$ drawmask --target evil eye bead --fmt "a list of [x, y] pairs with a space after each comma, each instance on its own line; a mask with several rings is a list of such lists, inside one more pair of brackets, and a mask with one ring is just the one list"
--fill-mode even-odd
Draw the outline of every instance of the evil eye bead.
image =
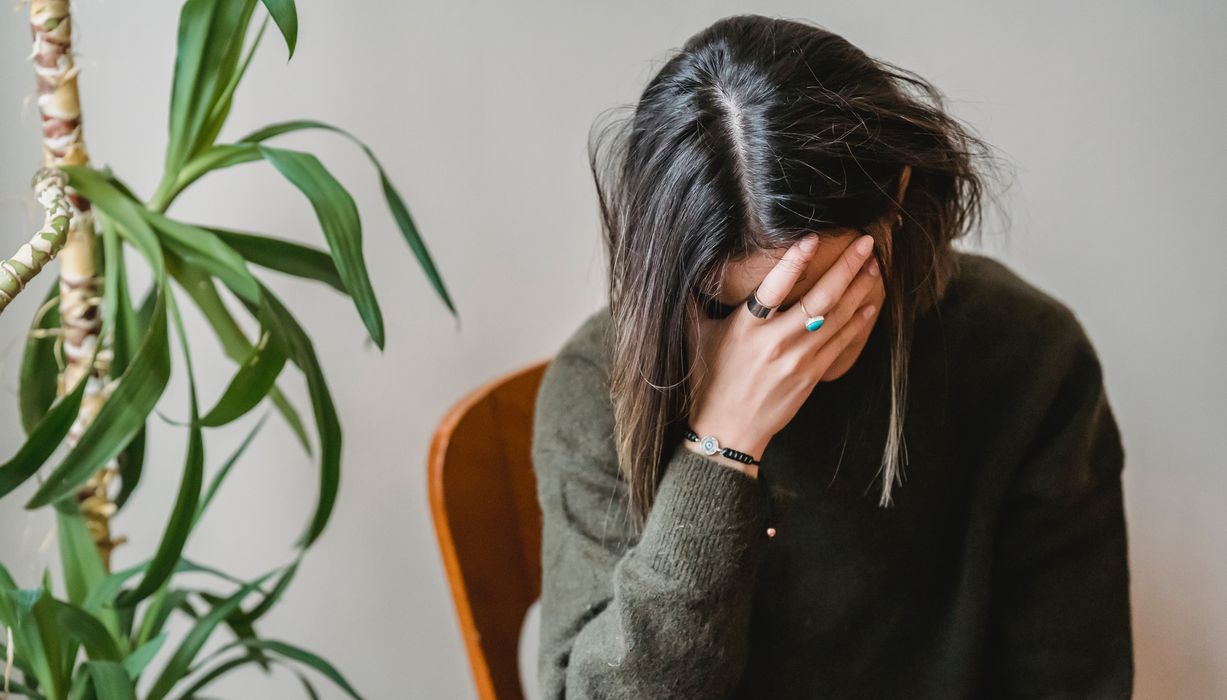
[[701, 440], [700, 445], [704, 452], [709, 455], [713, 455], [721, 451], [721, 449], [719, 444], [714, 436], [706, 436]]

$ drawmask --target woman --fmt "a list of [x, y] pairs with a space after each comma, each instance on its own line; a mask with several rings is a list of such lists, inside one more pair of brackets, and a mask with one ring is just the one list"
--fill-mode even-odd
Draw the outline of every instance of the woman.
[[1133, 673], [1126, 537], [1121, 481], [1123, 450], [1095, 350], [1072, 310], [990, 258], [951, 247], [979, 223], [987, 147], [942, 110], [941, 93], [916, 75], [867, 56], [842, 38], [810, 24], [753, 16], [724, 18], [690, 39], [654, 77], [623, 128], [600, 132], [591, 149], [609, 256], [609, 301], [571, 336], [548, 368], [538, 395], [532, 448], [543, 521], [540, 676], [544, 698], [795, 698], [1128, 697]]

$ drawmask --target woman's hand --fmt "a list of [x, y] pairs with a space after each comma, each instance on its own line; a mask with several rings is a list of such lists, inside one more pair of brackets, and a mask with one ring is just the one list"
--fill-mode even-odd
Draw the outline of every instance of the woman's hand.
[[[690, 328], [691, 365], [695, 375], [695, 394], [690, 413], [690, 426], [699, 436], [714, 435], [723, 444], [760, 459], [769, 441], [793, 418], [822, 376], [873, 316], [874, 305], [860, 306], [874, 285], [879, 272], [872, 256], [872, 236], [859, 235], [802, 298], [782, 312], [774, 308], [784, 302], [811, 260], [819, 242], [816, 233], [793, 245], [766, 275], [755, 292], [759, 303], [773, 309], [765, 319], [754, 316], [743, 302], [726, 319], [699, 319], [697, 342]], [[807, 315], [802, 306], [812, 314], [825, 316], [820, 329], [810, 332], [805, 327]], [[758, 469], [715, 454], [721, 461], [756, 477]], [[698, 444], [686, 441], [687, 448], [700, 452]]]

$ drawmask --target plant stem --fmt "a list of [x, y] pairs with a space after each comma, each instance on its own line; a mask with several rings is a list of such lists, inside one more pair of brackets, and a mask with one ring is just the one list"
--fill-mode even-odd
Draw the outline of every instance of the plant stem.
[[[59, 378], [58, 391], [63, 396], [85, 372], [92, 372], [98, 380], [89, 382], [79, 415], [66, 438], [70, 448], [75, 445], [109, 395], [107, 378], [110, 353], [98, 353], [103, 359], [91, 367], [94, 346], [101, 341], [99, 243], [89, 202], [68, 186], [66, 195], [71, 211], [66, 239], [60, 256], [60, 311], [66, 364]], [[88, 165], [89, 157], [83, 138], [79, 96], [72, 50], [71, 18], [68, 0], [30, 0], [30, 18], [33, 40], [32, 58], [37, 81], [37, 100], [41, 116], [45, 166]], [[107, 487], [118, 472], [116, 459], [111, 461], [83, 485], [76, 498], [88, 526], [105, 568], [109, 571], [110, 552], [118, 543], [110, 535], [110, 518], [115, 509]]]
[[65, 193], [66, 177], [62, 171], [50, 168], [42, 168], [34, 177], [34, 187], [37, 198], [44, 207], [45, 218], [43, 227], [9, 259], [0, 261], [0, 314], [7, 306], [62, 248], [65, 242], [72, 215]]

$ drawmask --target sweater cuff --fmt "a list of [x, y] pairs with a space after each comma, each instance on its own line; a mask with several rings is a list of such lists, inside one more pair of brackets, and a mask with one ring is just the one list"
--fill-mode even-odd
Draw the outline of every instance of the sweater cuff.
[[654, 570], [672, 577], [681, 577], [701, 585], [713, 584], [734, 577], [753, 577], [758, 552], [766, 546], [766, 511], [760, 484], [756, 479], [679, 444], [671, 455], [637, 546]]

